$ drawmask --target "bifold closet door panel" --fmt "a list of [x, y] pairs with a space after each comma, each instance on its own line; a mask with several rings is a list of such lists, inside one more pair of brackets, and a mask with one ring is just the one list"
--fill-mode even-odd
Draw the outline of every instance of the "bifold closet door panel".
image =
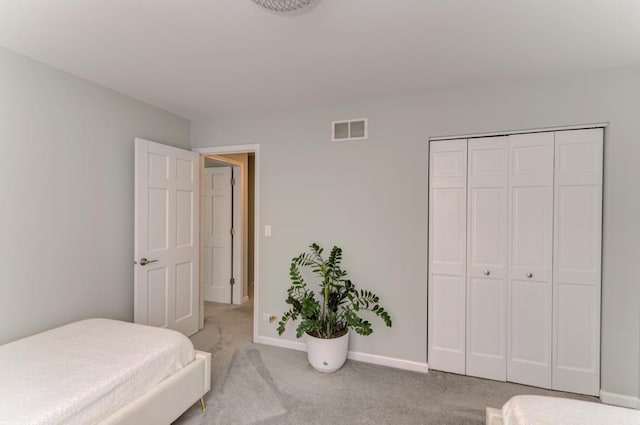
[[468, 140], [467, 223], [467, 312], [466, 371], [467, 375], [497, 380], [506, 380], [506, 343], [507, 279], [508, 169], [508, 136], [473, 139]]
[[600, 387], [600, 322], [601, 270], [603, 129], [556, 131], [555, 196], [554, 210], [555, 234], [554, 242], [555, 260], [554, 266], [553, 345], [553, 389], [594, 395], [598, 395]]
[[431, 369], [465, 374], [465, 315], [466, 228], [467, 140], [457, 140], [455, 141], [439, 141], [430, 143], [429, 184], [429, 230], [428, 297], [428, 362]]
[[507, 380], [545, 388], [551, 388], [552, 318], [552, 272], [554, 173], [554, 132], [515, 135], [509, 136], [509, 252], [507, 324]]

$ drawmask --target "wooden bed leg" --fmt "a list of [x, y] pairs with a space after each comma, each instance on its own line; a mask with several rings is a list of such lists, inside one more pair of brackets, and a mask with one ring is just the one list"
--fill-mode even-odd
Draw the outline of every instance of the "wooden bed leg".
[[201, 408], [202, 412], [205, 412], [206, 410], [206, 406], [204, 400], [204, 399], [202, 396], [200, 399]]

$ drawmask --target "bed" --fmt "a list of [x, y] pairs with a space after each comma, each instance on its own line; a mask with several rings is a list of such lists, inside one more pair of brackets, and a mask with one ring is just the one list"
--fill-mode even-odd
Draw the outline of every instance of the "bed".
[[502, 409], [486, 408], [486, 425], [636, 425], [640, 424], [640, 411], [626, 408], [585, 401], [553, 397], [523, 395], [513, 397], [503, 405]]
[[195, 350], [189, 339], [176, 331], [105, 319], [87, 319], [0, 346], [0, 424], [44, 424], [153, 425], [169, 424], [200, 399], [204, 411], [203, 395], [210, 390], [211, 354]]

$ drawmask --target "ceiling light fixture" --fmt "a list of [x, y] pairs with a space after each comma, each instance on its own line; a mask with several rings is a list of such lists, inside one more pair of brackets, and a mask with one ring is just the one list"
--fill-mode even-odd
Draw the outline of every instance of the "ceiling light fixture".
[[256, 3], [266, 8], [276, 11], [281, 12], [285, 12], [292, 11], [297, 9], [308, 5], [312, 0], [252, 0]]

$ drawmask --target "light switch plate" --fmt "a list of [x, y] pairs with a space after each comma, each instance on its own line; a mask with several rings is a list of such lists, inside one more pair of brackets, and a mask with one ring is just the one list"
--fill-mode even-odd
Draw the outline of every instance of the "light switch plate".
[[272, 234], [272, 230], [270, 225], [265, 225], [265, 237], [271, 237]]

